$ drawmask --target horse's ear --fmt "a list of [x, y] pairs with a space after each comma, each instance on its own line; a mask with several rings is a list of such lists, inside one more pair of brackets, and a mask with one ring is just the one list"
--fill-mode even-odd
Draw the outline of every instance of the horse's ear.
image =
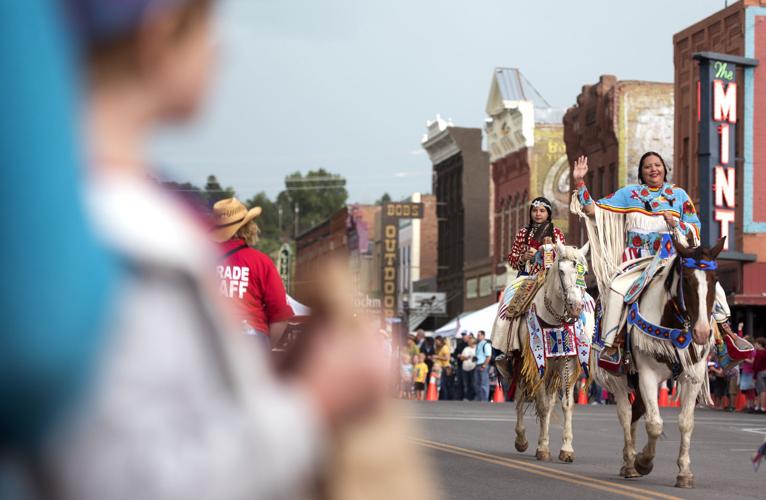
[[564, 255], [565, 251], [565, 247], [561, 242], [561, 241], [557, 239], [556, 242], [556, 251], [557, 255], [562, 256]]
[[715, 260], [719, 254], [722, 250], [725, 243], [725, 241], [727, 237], [725, 236], [719, 239], [719, 240], [714, 247], [710, 249], [710, 256], [712, 260]]
[[587, 257], [587, 255], [590, 249], [590, 241], [588, 241], [582, 246], [580, 250], [583, 256], [583, 257]]
[[675, 234], [673, 234], [672, 239], [674, 247], [677, 253], [683, 257], [688, 257], [692, 255], [688, 248], [680, 242]]

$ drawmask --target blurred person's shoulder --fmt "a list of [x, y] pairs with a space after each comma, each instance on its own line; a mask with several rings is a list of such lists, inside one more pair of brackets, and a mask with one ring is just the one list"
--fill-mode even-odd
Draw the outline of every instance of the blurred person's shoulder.
[[92, 176], [86, 184], [85, 197], [90, 218], [101, 239], [123, 257], [139, 263], [183, 270], [195, 274], [207, 267], [214, 258], [214, 247], [208, 238], [204, 227], [189, 207], [150, 180], [133, 175], [110, 172]]

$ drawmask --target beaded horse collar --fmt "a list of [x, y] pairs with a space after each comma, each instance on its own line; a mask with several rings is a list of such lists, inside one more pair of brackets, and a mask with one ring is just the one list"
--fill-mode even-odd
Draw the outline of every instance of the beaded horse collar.
[[[678, 291], [677, 298], [671, 298], [675, 311], [676, 319], [683, 324], [683, 328], [670, 328], [655, 324], [645, 319], [640, 313], [638, 301], [632, 303], [628, 315], [628, 324], [634, 326], [643, 333], [658, 340], [671, 341], [679, 349], [686, 349], [692, 340], [689, 331], [691, 324], [684, 300], [682, 283], [683, 279], [681, 275], [678, 284]], [[700, 270], [707, 272], [711, 272], [717, 269], [717, 262], [713, 260], [696, 259], [692, 257], [679, 258], [679, 265], [689, 269]]]

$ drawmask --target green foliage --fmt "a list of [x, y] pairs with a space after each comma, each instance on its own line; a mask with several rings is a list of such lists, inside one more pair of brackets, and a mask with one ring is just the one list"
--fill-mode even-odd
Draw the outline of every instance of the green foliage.
[[205, 196], [210, 206], [223, 199], [235, 197], [235, 190], [231, 187], [223, 188], [218, 181], [215, 175], [209, 175], [204, 188]]
[[392, 198], [387, 192], [382, 195], [383, 196], [374, 203], [377, 205], [382, 205], [383, 203], [387, 203], [392, 201]]
[[[283, 242], [291, 239], [297, 234], [327, 219], [335, 212], [345, 206], [348, 196], [343, 177], [321, 169], [308, 172], [305, 176], [298, 172], [294, 172], [285, 178], [285, 189], [280, 192], [275, 201], [270, 200], [265, 192], [260, 192], [244, 202], [249, 208], [260, 205], [262, 212], [256, 221], [261, 231], [258, 248], [275, 259]], [[215, 176], [209, 175], [203, 190], [189, 183], [163, 182], [167, 188], [176, 191], [205, 209], [219, 200], [236, 196], [234, 187], [223, 188]], [[298, 207], [296, 224], [296, 207]]]
[[276, 205], [283, 208], [283, 230], [290, 235], [299, 234], [303, 231], [314, 226], [330, 217], [333, 213], [345, 206], [348, 196], [345, 186], [346, 182], [343, 177], [321, 169], [314, 171], [310, 171], [304, 176], [299, 172], [294, 172], [285, 178], [285, 189], [277, 196]]

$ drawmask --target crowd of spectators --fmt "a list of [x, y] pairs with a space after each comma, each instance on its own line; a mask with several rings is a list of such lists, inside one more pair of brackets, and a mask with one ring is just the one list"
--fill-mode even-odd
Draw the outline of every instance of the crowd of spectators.
[[418, 330], [414, 335], [410, 335], [400, 349], [399, 355], [400, 359], [399, 398], [425, 400], [429, 390], [429, 385], [433, 382], [436, 397], [440, 400], [489, 401], [492, 390], [498, 383], [502, 383], [494, 365], [493, 349], [483, 330], [475, 333], [464, 331], [456, 338], [443, 336], [427, 337], [423, 330]]
[[710, 381], [710, 389], [715, 408], [728, 411], [737, 411], [737, 400], [741, 393], [744, 398], [744, 411], [757, 414], [766, 414], [766, 338], [761, 337], [754, 339], [750, 337], [745, 337], [755, 348], [751, 356], [735, 367], [727, 369], [721, 366], [717, 358], [713, 355], [708, 362], [708, 374]]

